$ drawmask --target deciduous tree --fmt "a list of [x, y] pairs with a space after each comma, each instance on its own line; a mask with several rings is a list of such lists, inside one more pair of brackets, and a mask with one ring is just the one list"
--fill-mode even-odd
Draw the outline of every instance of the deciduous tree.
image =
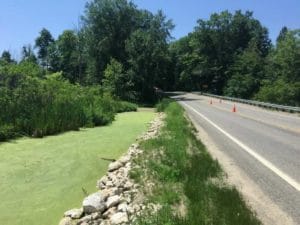
[[38, 36], [35, 41], [35, 46], [38, 50], [38, 59], [39, 59], [41, 64], [44, 68], [48, 69], [49, 65], [49, 47], [54, 41], [54, 39], [51, 34], [47, 29], [43, 28], [40, 32], [39, 38]]

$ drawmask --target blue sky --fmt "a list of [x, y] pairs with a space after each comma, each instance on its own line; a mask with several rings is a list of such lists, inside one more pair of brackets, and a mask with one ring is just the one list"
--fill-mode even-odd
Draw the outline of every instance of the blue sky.
[[[293, 29], [300, 28], [300, 0], [134, 0], [138, 7], [155, 12], [159, 9], [162, 9], [168, 17], [172, 19], [176, 27], [173, 32], [174, 38], [179, 38], [192, 31], [198, 18], [208, 19], [210, 14], [216, 12], [220, 12], [224, 10], [228, 10], [232, 12], [239, 9], [244, 10], [250, 10], [254, 12], [254, 17], [260, 20], [262, 24], [268, 28], [272, 40], [275, 40], [281, 28], [285, 25], [289, 28]], [[25, 44], [33, 44], [40, 30], [44, 27], [48, 29], [52, 33], [55, 38], [65, 29], [72, 29], [77, 27], [80, 15], [83, 13], [85, 4], [88, 0], [0, 0], [0, 53], [4, 50], [9, 50], [15, 58], [19, 58], [21, 47]]]

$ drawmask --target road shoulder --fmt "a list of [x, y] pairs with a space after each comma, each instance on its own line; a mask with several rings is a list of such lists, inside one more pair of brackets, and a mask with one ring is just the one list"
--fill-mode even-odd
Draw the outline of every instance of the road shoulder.
[[187, 115], [188, 117], [196, 128], [198, 132], [197, 135], [201, 140], [206, 147], [208, 151], [214, 159], [218, 160], [223, 169], [227, 175], [228, 182], [233, 185], [238, 189], [245, 199], [247, 203], [256, 213], [258, 217], [264, 224], [269, 225], [277, 225], [288, 224], [292, 225], [297, 224], [293, 220], [268, 197], [234, 162], [228, 155], [224, 153], [219, 149], [201, 126], [197, 123], [193, 117]]

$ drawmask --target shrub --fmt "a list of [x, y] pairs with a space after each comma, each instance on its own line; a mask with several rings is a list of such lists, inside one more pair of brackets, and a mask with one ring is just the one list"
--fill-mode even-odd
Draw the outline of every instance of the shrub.
[[124, 112], [137, 111], [137, 107], [138, 107], [136, 104], [124, 101], [115, 101], [115, 112], [119, 113]]
[[114, 120], [115, 114], [113, 101], [109, 96], [105, 96], [101, 98], [97, 97], [94, 103], [94, 108], [92, 116], [93, 116], [93, 122], [95, 126], [104, 125], [105, 125], [112, 122]]
[[17, 135], [14, 130], [14, 127], [11, 125], [1, 125], [0, 128], [0, 141], [4, 141], [8, 139], [10, 139], [16, 136]]
[[274, 82], [266, 82], [261, 88], [257, 94], [256, 93], [255, 99], [260, 101], [276, 103], [277, 104], [288, 105], [299, 106], [300, 104], [300, 82], [296, 82], [292, 83], [291, 82], [287, 82], [281, 79], [279, 79]]
[[1, 141], [11, 138], [15, 136], [11, 131], [35, 137], [41, 137], [70, 130], [77, 130], [81, 127], [86, 126], [95, 126], [108, 124], [113, 121], [115, 113], [115, 101], [109, 95], [104, 95], [100, 87], [82, 87], [78, 85], [74, 85], [63, 79], [60, 73], [56, 73], [48, 76], [44, 79], [36, 77], [25, 76], [19, 75], [16, 83], [11, 74], [1, 76], [0, 89], [1, 96], [0, 99], [0, 118], [1, 124], [14, 124], [9, 127], [1, 127]]
[[169, 98], [165, 98], [163, 99], [156, 105], [156, 109], [158, 112], [162, 112], [165, 111], [165, 110], [172, 101], [173, 103], [173, 100]]

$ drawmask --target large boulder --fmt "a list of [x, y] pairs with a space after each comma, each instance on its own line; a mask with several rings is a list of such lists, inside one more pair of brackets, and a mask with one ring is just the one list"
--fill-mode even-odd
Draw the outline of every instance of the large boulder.
[[102, 212], [106, 209], [105, 198], [100, 192], [97, 192], [90, 195], [83, 200], [83, 210], [86, 214], [90, 214], [96, 212]]

